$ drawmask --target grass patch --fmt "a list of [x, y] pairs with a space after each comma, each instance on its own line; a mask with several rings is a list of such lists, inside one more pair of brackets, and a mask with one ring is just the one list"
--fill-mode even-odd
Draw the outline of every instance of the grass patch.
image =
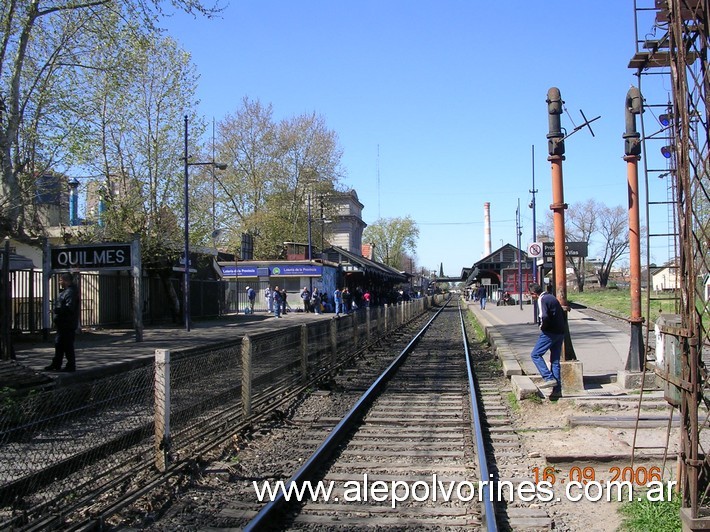
[[480, 324], [475, 318], [474, 312], [468, 311], [467, 313], [468, 323], [470, 327], [468, 329], [479, 343], [483, 343], [487, 341], [484, 331]]
[[620, 530], [623, 532], [646, 532], [652, 530], [655, 532], [675, 532], [681, 529], [680, 509], [682, 497], [677, 493], [671, 501], [657, 502], [659, 501], [652, 502], [648, 501], [645, 496], [621, 506], [620, 512], [623, 517], [623, 521]]
[[514, 392], [509, 392], [507, 395], [507, 400], [510, 407], [513, 412], [517, 412], [521, 410], [520, 404]]
[[[580, 293], [576, 292], [568, 292], [567, 296], [569, 302], [600, 309], [616, 315], [620, 317], [629, 318], [631, 311], [631, 298], [629, 289], [601, 289], [597, 290], [589, 290]], [[676, 313], [676, 300], [674, 294], [658, 293], [653, 293], [654, 300], [651, 301], [651, 319], [654, 320], [659, 313]], [[641, 308], [643, 317], [647, 318], [646, 292], [642, 292]]]

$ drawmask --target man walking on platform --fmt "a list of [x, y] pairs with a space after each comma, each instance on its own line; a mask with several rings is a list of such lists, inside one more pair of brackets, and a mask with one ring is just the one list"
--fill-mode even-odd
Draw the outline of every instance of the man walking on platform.
[[246, 288], [249, 306], [249, 313], [252, 314], [254, 313], [255, 300], [256, 296], [256, 291], [248, 285]]
[[[533, 301], [537, 300], [539, 311], [540, 335], [531, 353], [531, 357], [538, 371], [545, 381], [538, 388], [553, 388], [560, 385], [560, 361], [565, 332], [565, 323], [564, 312], [558, 300], [553, 294], [544, 291], [538, 283], [531, 283], [528, 288]], [[549, 369], [543, 357], [548, 350], [550, 351], [550, 367]]]
[[478, 288], [476, 292], [476, 298], [479, 300], [480, 304], [480, 309], [484, 311], [486, 307], [487, 293], [485, 285], [481, 284]]

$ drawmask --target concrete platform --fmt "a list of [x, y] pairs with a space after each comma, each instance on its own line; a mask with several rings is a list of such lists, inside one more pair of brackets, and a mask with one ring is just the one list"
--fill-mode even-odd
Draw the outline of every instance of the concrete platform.
[[156, 349], [182, 350], [239, 338], [245, 335], [264, 332], [316, 320], [335, 320], [335, 314], [319, 314], [299, 312], [289, 312], [282, 318], [278, 319], [266, 312], [258, 312], [252, 315], [234, 314], [215, 320], [193, 322], [189, 332], [181, 325], [164, 325], [144, 328], [142, 342], [136, 342], [134, 330], [130, 329], [116, 329], [86, 330], [77, 335], [75, 344], [77, 371], [73, 373], [48, 372], [43, 369], [51, 363], [54, 352], [54, 332], [46, 342], [38, 334], [20, 336], [14, 339], [16, 361], [0, 361], [0, 388], [7, 386], [16, 389], [17, 382], [23, 382], [23, 388], [52, 385], [59, 386], [106, 376], [143, 364], [152, 363]]
[[[577, 360], [581, 362], [582, 386], [574, 391], [574, 395], [609, 393], [611, 395], [616, 395], [626, 392], [617, 382], [617, 375], [624, 369], [631, 342], [630, 327], [628, 335], [599, 321], [579, 310], [573, 309], [568, 315], [568, 319], [573, 351]], [[497, 306], [489, 304], [485, 310], [481, 310], [478, 303], [467, 302], [468, 307], [474, 314], [484, 330], [489, 341], [502, 363], [506, 376], [525, 375], [531, 378], [534, 384], [541, 381], [530, 355], [539, 335], [539, 330], [534, 321], [533, 306], [529, 305], [517, 306]]]

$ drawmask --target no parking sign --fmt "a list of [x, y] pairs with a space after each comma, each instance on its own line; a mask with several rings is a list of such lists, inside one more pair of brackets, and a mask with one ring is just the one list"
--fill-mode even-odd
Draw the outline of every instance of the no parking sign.
[[530, 257], [538, 257], [542, 256], [543, 250], [543, 246], [541, 242], [533, 242], [528, 245], [528, 247], [527, 252]]

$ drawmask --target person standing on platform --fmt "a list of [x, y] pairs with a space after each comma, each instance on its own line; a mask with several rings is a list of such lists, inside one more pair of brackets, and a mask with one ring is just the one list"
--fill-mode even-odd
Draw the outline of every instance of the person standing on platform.
[[[54, 323], [57, 330], [55, 341], [55, 353], [52, 363], [44, 369], [50, 371], [59, 371], [72, 372], [76, 371], [75, 350], [74, 346], [76, 331], [79, 325], [80, 298], [78, 289], [71, 273], [63, 273], [60, 278], [60, 284], [61, 290], [54, 305]], [[67, 361], [66, 366], [62, 369], [62, 363], [65, 356]]]
[[[543, 292], [541, 285], [532, 282], [529, 286], [529, 291], [532, 298], [537, 301], [539, 310], [539, 321], [540, 335], [531, 353], [531, 357], [538, 371], [545, 381], [538, 388], [554, 388], [560, 385], [560, 361], [565, 332], [565, 322], [564, 311], [556, 297], [548, 292]], [[543, 357], [548, 350], [550, 351], [550, 366], [549, 369]]]
[[352, 310], [352, 302], [353, 300], [351, 292], [350, 294], [349, 288], [345, 287], [342, 291], [342, 305], [344, 314], [349, 314]]
[[274, 314], [276, 318], [281, 318], [282, 296], [278, 286], [275, 287], [272, 293], [273, 308]]
[[342, 291], [339, 289], [337, 287], [333, 294], [334, 303], [336, 316], [337, 318], [343, 311], [343, 302]]
[[316, 314], [321, 314], [322, 310], [321, 309], [321, 296], [318, 288], [314, 288], [313, 292], [311, 296], [311, 306], [313, 310]]
[[273, 313], [273, 304], [272, 293], [270, 287], [267, 286], [264, 292], [264, 297], [267, 304], [267, 308], [269, 313]]
[[250, 314], [254, 313], [255, 300], [256, 296], [256, 291], [252, 288], [248, 286], [246, 288], [249, 306]]
[[280, 293], [281, 297], [281, 314], [284, 315], [287, 313], [287, 308], [288, 310], [289, 306], [287, 302], [287, 293], [286, 289], [282, 289]]
[[304, 287], [300, 295], [302, 299], [303, 303], [303, 309], [305, 313], [306, 313], [310, 312], [311, 304], [310, 306], [311, 295], [307, 287]]
[[476, 297], [478, 300], [480, 304], [480, 308], [481, 310], [485, 310], [486, 306], [487, 295], [487, 291], [485, 285], [481, 284], [478, 288], [476, 292]]

